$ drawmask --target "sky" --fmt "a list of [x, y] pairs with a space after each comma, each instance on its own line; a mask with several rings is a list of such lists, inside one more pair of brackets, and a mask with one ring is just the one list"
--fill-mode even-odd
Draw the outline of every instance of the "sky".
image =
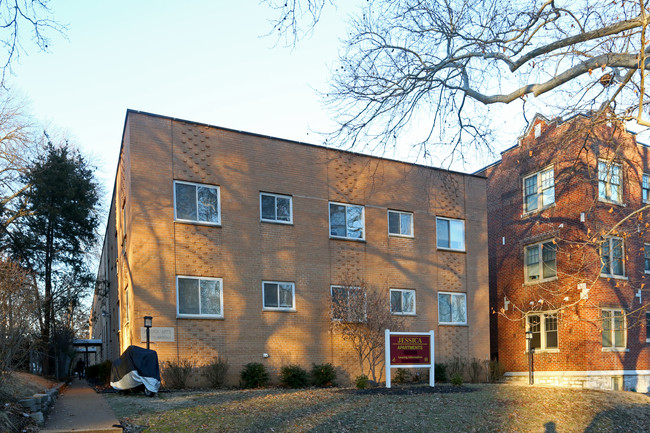
[[[54, 19], [67, 27], [65, 37], [52, 33], [48, 52], [39, 52], [36, 47], [25, 44], [28, 53], [21, 56], [7, 82], [9, 88], [29, 101], [28, 111], [47, 128], [65, 134], [98, 168], [97, 175], [110, 202], [126, 110], [133, 109], [240, 130], [322, 145], [324, 139], [318, 133], [335, 127], [317, 93], [327, 91], [330, 69], [335, 66], [341, 38], [345, 35], [347, 17], [363, 1], [355, 0], [327, 10], [311, 36], [291, 48], [276, 44], [276, 38], [267, 35], [271, 28], [268, 20], [274, 16], [273, 10], [258, 0], [210, 1], [57, 0], [51, 2]], [[496, 148], [511, 147], [525, 126], [523, 121], [511, 124], [514, 135]], [[407, 152], [403, 155], [385, 155], [408, 160]], [[479, 169], [482, 164], [464, 170]]]
[[183, 2], [175, 1], [52, 1], [53, 18], [68, 27], [64, 36], [53, 34], [46, 54], [25, 43], [28, 53], [21, 56], [8, 80], [9, 89], [29, 101], [28, 110], [39, 122], [68, 136], [98, 167], [98, 177], [110, 192], [115, 172], [126, 110], [135, 109], [230, 128], [318, 144], [323, 141], [314, 131], [330, 130], [334, 125], [326, 115], [316, 90], [325, 90], [330, 65], [336, 60], [339, 36], [344, 29], [344, 11], [330, 9], [316, 32], [293, 49], [277, 46], [275, 37], [264, 37], [270, 30], [269, 20], [274, 12], [256, 0]]

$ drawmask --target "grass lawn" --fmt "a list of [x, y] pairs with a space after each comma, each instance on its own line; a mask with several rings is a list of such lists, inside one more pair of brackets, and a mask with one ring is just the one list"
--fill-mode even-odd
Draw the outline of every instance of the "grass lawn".
[[[131, 427], [130, 431], [165, 432], [215, 431], [222, 432], [522, 432], [549, 433], [592, 432], [650, 432], [650, 396], [628, 392], [598, 391], [534, 386], [481, 384], [483, 385], [466, 385], [458, 389], [442, 385], [432, 392], [426, 387], [360, 390], [346, 388], [293, 390], [277, 389], [245, 390], [217, 390], [162, 393], [153, 398], [138, 395], [124, 396], [116, 394], [104, 394], [120, 420]], [[443, 390], [464, 392], [438, 392]]]

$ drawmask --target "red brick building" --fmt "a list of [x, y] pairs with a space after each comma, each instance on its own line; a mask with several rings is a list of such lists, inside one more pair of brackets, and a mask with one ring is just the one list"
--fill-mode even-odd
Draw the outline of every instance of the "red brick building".
[[127, 113], [92, 314], [92, 337], [103, 339], [102, 358], [115, 359], [128, 345], [144, 345], [143, 317], [153, 316], [152, 345], [162, 361], [191, 360], [202, 366], [220, 355], [229, 361], [230, 383], [236, 383], [243, 364], [262, 361], [275, 374], [284, 365], [297, 364], [309, 370], [312, 363], [332, 362], [339, 370], [341, 383], [359, 374], [358, 363], [347, 343], [329, 331], [330, 299], [345, 299], [350, 278], [382, 292], [391, 302], [392, 313], [406, 316], [408, 331], [434, 331], [438, 363], [456, 357], [485, 360], [489, 357], [487, 218], [484, 177], [457, 173], [135, 111]]
[[502, 153], [501, 160], [479, 172], [487, 177], [492, 347], [491, 352], [505, 365], [507, 377], [527, 380], [528, 362], [526, 331], [531, 331], [536, 383], [544, 383], [606, 389], [634, 389], [641, 392], [650, 392], [650, 256], [649, 204], [650, 148], [641, 144], [618, 122], [579, 116], [563, 121], [536, 116], [517, 144]]

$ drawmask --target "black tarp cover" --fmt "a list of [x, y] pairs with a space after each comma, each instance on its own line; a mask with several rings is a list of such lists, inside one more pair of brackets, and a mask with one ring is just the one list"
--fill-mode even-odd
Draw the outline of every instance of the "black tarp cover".
[[160, 373], [157, 352], [152, 350], [146, 349], [136, 346], [129, 346], [122, 354], [119, 359], [113, 361], [111, 372], [111, 387], [121, 390], [131, 389], [141, 384], [149, 391], [154, 393], [159, 391], [160, 385]]

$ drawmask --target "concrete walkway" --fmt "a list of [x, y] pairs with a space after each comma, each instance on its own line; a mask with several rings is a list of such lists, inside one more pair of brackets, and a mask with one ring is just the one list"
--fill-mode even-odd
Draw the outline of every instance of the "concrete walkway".
[[74, 378], [71, 384], [64, 389], [52, 408], [43, 428], [42, 432], [53, 433], [73, 432], [77, 433], [82, 432], [88, 433], [93, 432], [101, 433], [110, 432], [122, 432], [121, 427], [112, 427], [119, 422], [104, 397], [89, 386], [85, 380]]

